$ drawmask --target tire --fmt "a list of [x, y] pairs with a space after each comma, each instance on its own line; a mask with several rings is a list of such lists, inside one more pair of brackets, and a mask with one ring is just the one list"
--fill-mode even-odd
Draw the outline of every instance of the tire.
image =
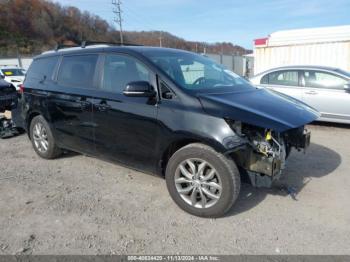
[[[61, 150], [57, 147], [49, 125], [42, 115], [40, 115], [33, 118], [30, 124], [30, 138], [34, 149], [37, 154], [41, 157], [45, 159], [53, 159], [57, 157], [61, 154]], [[38, 133], [38, 129], [42, 131]]]
[[[240, 174], [236, 165], [232, 159], [218, 152], [206, 145], [198, 143], [192, 143], [180, 149], [172, 155], [168, 162], [165, 175], [167, 187], [171, 197], [178, 206], [185, 211], [193, 215], [201, 217], [214, 218], [221, 217], [231, 209], [239, 194], [241, 185]], [[197, 173], [191, 177], [197, 179], [189, 179], [189, 174]]]

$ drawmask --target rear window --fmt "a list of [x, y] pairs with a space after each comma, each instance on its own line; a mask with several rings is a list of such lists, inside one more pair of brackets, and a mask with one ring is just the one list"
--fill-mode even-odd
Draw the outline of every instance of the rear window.
[[92, 54], [91, 55], [87, 55], [71, 56], [63, 57], [58, 75], [58, 82], [60, 85], [73, 87], [86, 88], [93, 88], [93, 82], [95, 71], [96, 66], [98, 58], [98, 55]]
[[26, 79], [36, 80], [40, 80], [39, 81], [47, 79], [52, 79], [53, 73], [58, 61], [59, 56], [55, 56], [53, 57], [49, 57], [45, 58], [35, 59], [32, 63], [27, 73]]

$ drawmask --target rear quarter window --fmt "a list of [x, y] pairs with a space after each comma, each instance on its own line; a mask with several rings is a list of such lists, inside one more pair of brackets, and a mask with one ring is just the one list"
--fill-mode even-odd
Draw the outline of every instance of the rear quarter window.
[[55, 68], [58, 62], [59, 57], [57, 56], [53, 56], [55, 57], [40, 58], [33, 61], [27, 73], [26, 78], [26, 79], [42, 81], [40, 80], [51, 79], [52, 79]]
[[262, 84], [268, 84], [268, 79], [269, 75], [264, 75], [266, 76], [263, 76], [260, 82]]

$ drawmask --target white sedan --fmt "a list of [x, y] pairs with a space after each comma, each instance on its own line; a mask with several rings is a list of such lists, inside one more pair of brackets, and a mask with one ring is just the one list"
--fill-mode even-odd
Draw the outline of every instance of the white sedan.
[[344, 123], [350, 124], [350, 72], [335, 68], [316, 66], [289, 66], [276, 68], [266, 71], [255, 76], [250, 80], [254, 85], [261, 86], [280, 92], [295, 98], [305, 103], [318, 110], [321, 114], [320, 121]]
[[14, 67], [4, 66], [5, 67], [0, 67], [0, 72], [1, 78], [10, 83], [18, 90], [20, 85], [24, 83], [23, 82], [25, 77], [25, 70], [23, 69], [18, 67]]

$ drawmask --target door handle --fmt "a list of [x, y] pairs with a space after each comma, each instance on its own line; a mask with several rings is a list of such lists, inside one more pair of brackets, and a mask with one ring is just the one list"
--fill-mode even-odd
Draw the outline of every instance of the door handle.
[[306, 91], [305, 94], [309, 94], [312, 95], [319, 94], [315, 91]]
[[80, 102], [81, 108], [82, 110], [86, 110], [90, 108], [91, 107], [91, 103], [87, 101], [83, 100], [81, 101]]
[[97, 104], [96, 107], [97, 107], [99, 111], [104, 112], [109, 110], [110, 108], [111, 110], [111, 106], [106, 103], [99, 103], [101, 104]]

